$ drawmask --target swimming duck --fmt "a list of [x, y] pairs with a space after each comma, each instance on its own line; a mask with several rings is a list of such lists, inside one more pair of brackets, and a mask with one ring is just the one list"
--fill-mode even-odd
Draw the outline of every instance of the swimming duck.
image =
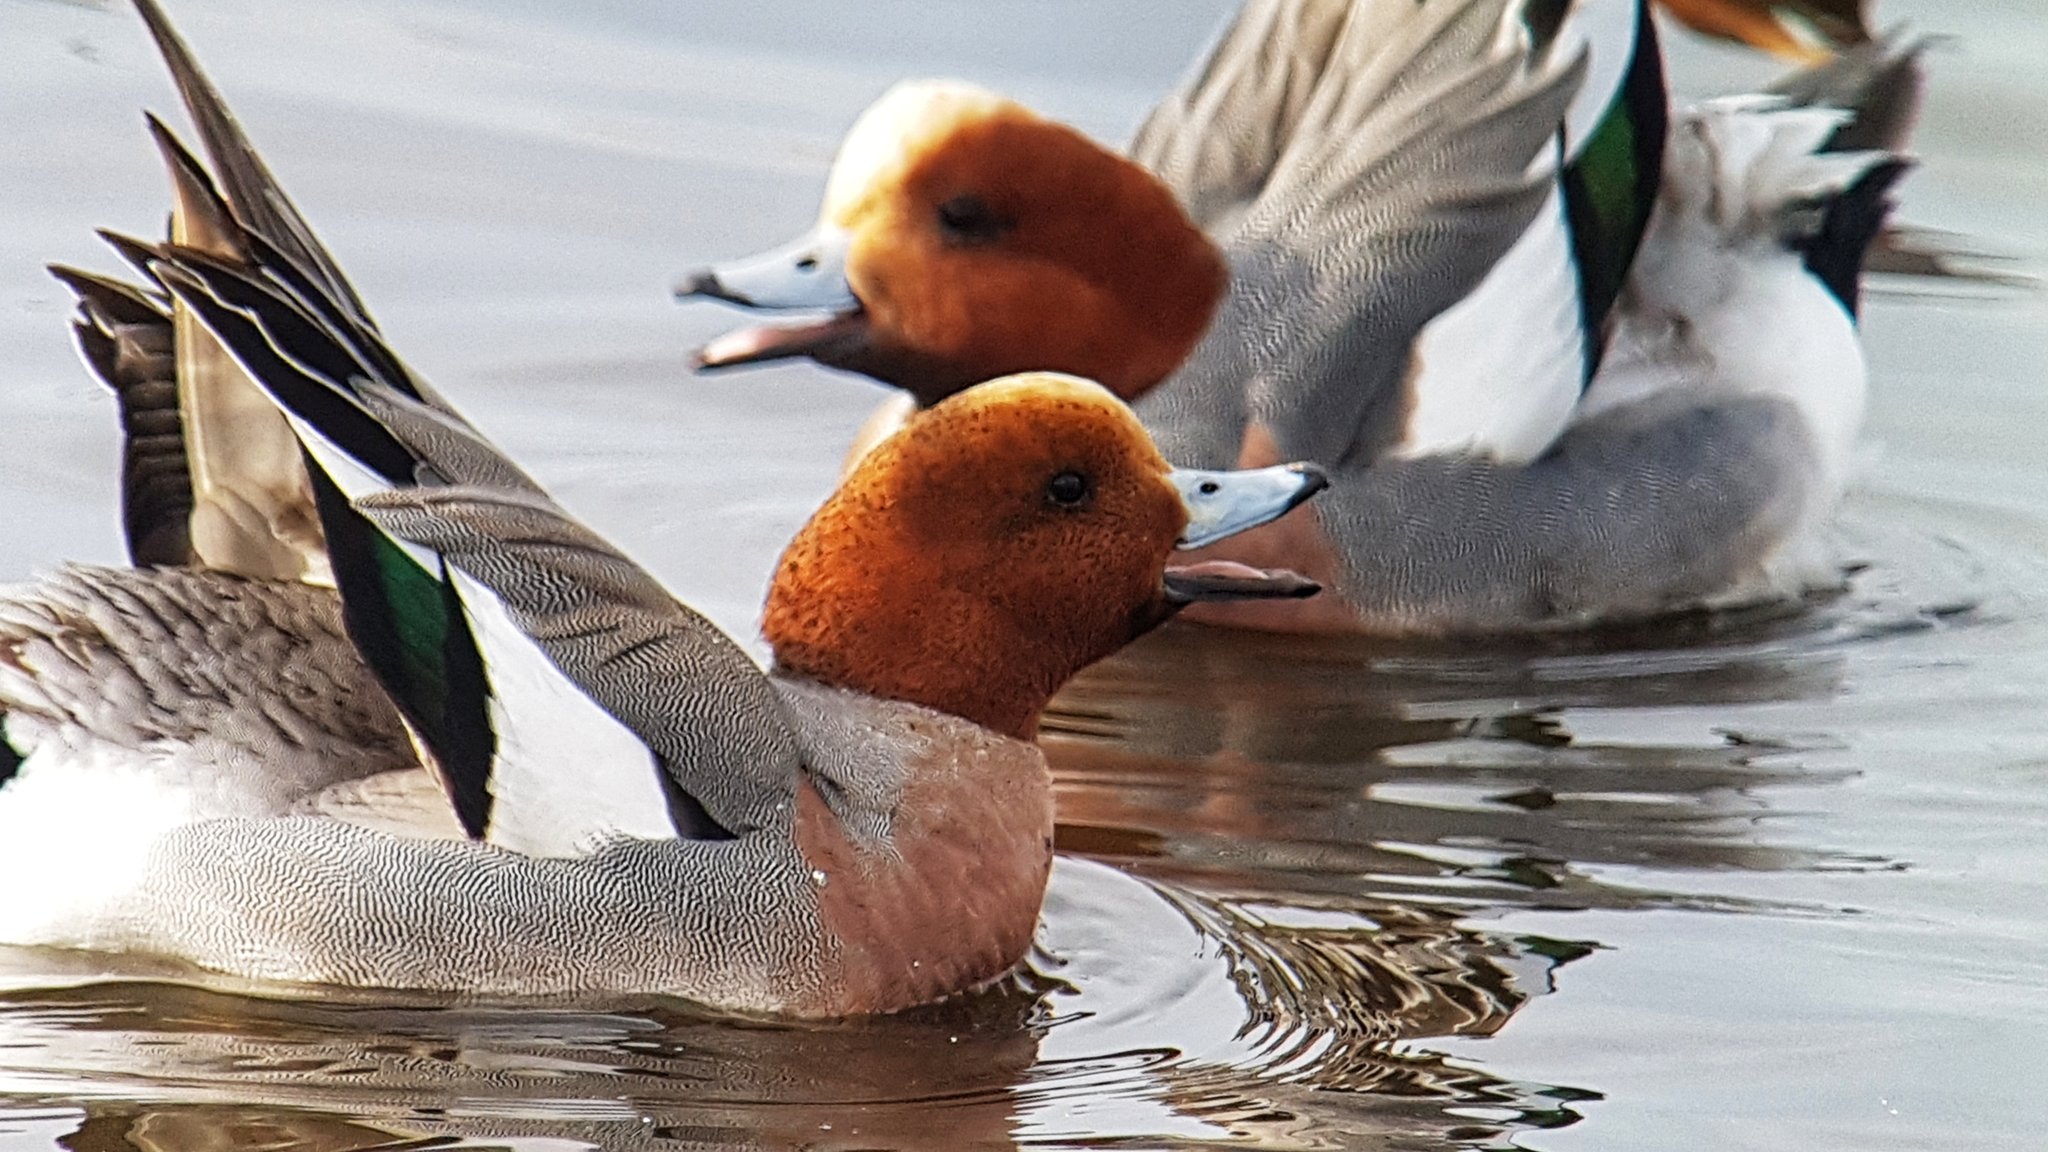
[[1874, 41], [1867, 14], [1868, 0], [1660, 0], [1660, 6], [1691, 28], [1708, 35], [1743, 43], [1784, 58], [1810, 63], [1823, 62], [1836, 51]]
[[[770, 671], [562, 509], [402, 364], [151, 0], [138, 0], [213, 159], [211, 174], [154, 120], [177, 196], [171, 241], [114, 240], [150, 282], [139, 289], [70, 269], [86, 356], [117, 391], [128, 435], [124, 491], [134, 568], [72, 567], [0, 594], [0, 873], [0, 943], [153, 953], [248, 978], [485, 994], [668, 994], [735, 1011], [818, 1017], [895, 1010], [973, 988], [1007, 973], [1030, 945], [1051, 859], [1051, 781], [1032, 736], [1045, 701], [1072, 674], [1197, 600], [1311, 593], [1301, 578], [1218, 563], [1173, 566], [1170, 556], [1283, 514], [1322, 486], [1312, 467], [1198, 474], [1170, 468], [1124, 403], [1096, 383], [1041, 372], [982, 384], [924, 410], [850, 474], [783, 554], [766, 606]], [[253, 429], [261, 452], [246, 460], [215, 435], [225, 426]], [[260, 437], [280, 427], [293, 438], [295, 476]], [[290, 493], [307, 494], [315, 522], [293, 523]]]
[[[821, 225], [792, 249], [689, 276], [680, 291], [753, 307], [825, 309], [829, 320], [736, 332], [702, 349], [705, 368], [796, 354], [879, 376], [926, 404], [975, 375], [974, 365], [937, 357], [912, 374], [864, 358], [863, 349], [930, 340], [970, 347], [985, 316], [917, 295], [923, 267], [970, 292], [984, 273], [1026, 304], [1007, 322], [1043, 366], [1089, 373], [1113, 340], [1068, 316], [1070, 294], [1017, 287], [1057, 260], [1043, 238], [1057, 235], [1128, 276], [1089, 282], [1180, 318], [1145, 330], [1148, 340], [1206, 325], [1180, 365], [1156, 381], [1120, 384], [1170, 459], [1196, 467], [1311, 459], [1330, 471], [1333, 490], [1305, 516], [1235, 540], [1222, 554], [1303, 569], [1337, 593], [1297, 605], [1243, 605], [1204, 613], [1208, 619], [1266, 628], [1438, 634], [1577, 626], [1794, 592], [1841, 579], [1812, 541], [1843, 486], [1863, 406], [1865, 370], [1854, 324], [1858, 270], [1902, 166], [1885, 141], [1835, 152], [1850, 114], [1776, 99], [1711, 103], [1668, 118], [1655, 35], [1641, 4], [1587, 0], [1547, 27], [1509, 1], [1253, 0], [1191, 77], [1142, 127], [1130, 157], [1076, 146], [1060, 165], [1035, 163], [1027, 140], [1060, 132], [1004, 99], [945, 83], [900, 87], [859, 119], [835, 162]], [[1197, 290], [1214, 283], [1190, 255], [1142, 265], [1158, 251], [1154, 193], [1101, 194], [1115, 183], [1150, 169], [1186, 210], [1168, 235], [1176, 252], [1214, 237], [1231, 271], [1218, 305]], [[1101, 327], [1135, 335], [1118, 313], [1095, 312]]]

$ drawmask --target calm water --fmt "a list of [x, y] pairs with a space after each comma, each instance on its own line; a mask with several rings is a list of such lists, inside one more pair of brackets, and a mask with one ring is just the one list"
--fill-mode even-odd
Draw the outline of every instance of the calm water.
[[[1171, 630], [1083, 678], [1064, 698], [1046, 739], [1061, 776], [1062, 846], [1036, 957], [1012, 987], [905, 1018], [824, 1028], [734, 1026], [671, 1004], [460, 1004], [242, 988], [88, 958], [0, 952], [0, 1146], [102, 1149], [1145, 1147], [1676, 1149], [2038, 1149], [2048, 1102], [2048, 478], [2042, 459], [2048, 308], [2040, 292], [1894, 283], [1869, 306], [1875, 400], [1866, 470], [1843, 519], [1843, 548], [1866, 564], [1847, 594], [1809, 610], [1506, 648], [1359, 647]], [[576, 509], [743, 637], [778, 547], [830, 485], [840, 449], [878, 389], [803, 367], [691, 380], [684, 353], [731, 318], [668, 303], [664, 286], [687, 263], [759, 249], [808, 221], [838, 132], [892, 78], [937, 72], [981, 80], [1119, 139], [1192, 54], [1228, 0], [663, 4], [645, 0], [368, 0], [347, 4], [175, 0], [173, 13], [402, 350]], [[89, 228], [157, 229], [164, 195], [138, 109], [174, 105], [135, 18], [118, 6], [0, 0], [0, 508], [0, 575], [116, 557], [113, 409], [71, 357], [51, 257], [109, 267]], [[1881, 3], [1881, 16], [1956, 35], [1941, 57], [1906, 214], [2037, 269], [2047, 248], [2048, 20], [2035, 0]], [[1698, 93], [1762, 79], [1769, 67], [1691, 44], [1676, 53], [1681, 87]]]

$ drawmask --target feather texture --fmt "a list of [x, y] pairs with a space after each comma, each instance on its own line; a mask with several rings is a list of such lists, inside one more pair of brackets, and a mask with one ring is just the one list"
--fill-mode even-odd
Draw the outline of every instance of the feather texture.
[[125, 541], [132, 564], [186, 566], [197, 561], [190, 542], [194, 499], [178, 392], [172, 315], [169, 302], [114, 280], [68, 267], [52, 266], [51, 270], [78, 298], [78, 314], [72, 328], [87, 364], [116, 395], [123, 437], [122, 516]]
[[[524, 851], [579, 853], [615, 834], [733, 836], [785, 815], [798, 764], [787, 720], [761, 672], [733, 643], [569, 518], [390, 351], [355, 291], [274, 179], [153, 0], [137, 0], [214, 164], [211, 174], [159, 122], [150, 122], [174, 182], [173, 241], [158, 246], [116, 237], [116, 247], [154, 279], [173, 315], [185, 442], [199, 507], [191, 522], [205, 566], [283, 580], [333, 573], [350, 637], [389, 694], [467, 834]], [[223, 489], [245, 497], [222, 521], [237, 531], [212, 531], [205, 512]], [[246, 557], [285, 542], [300, 564]], [[208, 552], [207, 540], [241, 547], [241, 561]], [[626, 637], [608, 654], [590, 647], [601, 636]], [[464, 499], [423, 499], [420, 484]], [[305, 526], [289, 539], [280, 526], [294, 516]], [[590, 771], [563, 778], [580, 753]], [[382, 497], [375, 519], [358, 505]], [[128, 312], [148, 295], [120, 296]], [[458, 563], [427, 542], [457, 549]], [[418, 539], [385, 529], [403, 523]]]
[[[1805, 102], [1847, 101], [1858, 114], [1776, 112], [1781, 100], [1671, 115], [1653, 25], [1635, 0], [1574, 0], [1526, 5], [1361, 3], [1333, 34], [1305, 3], [1249, 6], [1196, 76], [1148, 122], [1134, 154], [1158, 167], [1191, 203], [1238, 202], [1216, 218], [1236, 276], [1231, 296], [1189, 365], [1138, 406], [1173, 458], [1214, 467], [1249, 452], [1311, 458], [1333, 469], [1333, 486], [1311, 511], [1334, 555], [1341, 598], [1374, 630], [1475, 631], [1570, 625], [1789, 591], [1838, 578], [1812, 549], [1812, 530], [1839, 493], [1863, 402], [1864, 362], [1845, 314], [1895, 173], [1875, 152], [1828, 153], [1862, 140], [1900, 141], [1918, 75], [1874, 48], [1787, 83]], [[1183, 134], [1233, 124], [1252, 125], [1243, 170], [1211, 158]], [[1264, 134], [1278, 123], [1292, 138], [1276, 149]], [[1281, 62], [1260, 84], [1259, 61]], [[1306, 98], [1293, 78], [1314, 72]]]
[[1181, 87], [1151, 111], [1130, 146], [1129, 155], [1164, 181], [1199, 227], [1222, 236], [1264, 188], [1323, 76], [1350, 15], [1362, 6], [1347, 0], [1247, 0]]
[[[340, 302], [307, 299], [317, 285], [292, 280], [266, 265], [240, 266], [188, 249], [167, 246], [152, 265], [161, 281], [198, 316], [285, 413], [311, 464], [352, 635], [393, 694], [470, 834], [529, 853], [573, 855], [617, 834], [675, 835], [680, 818], [696, 833], [725, 836], [761, 826], [787, 806], [797, 767], [793, 741], [765, 678], [737, 646], [547, 501], [536, 484], [451, 411], [421, 401], [374, 333], [336, 328]], [[587, 769], [579, 776], [563, 776], [579, 748]], [[689, 799], [670, 804], [665, 779]]]
[[1248, 422], [1270, 431], [1281, 456], [1334, 465], [1370, 458], [1397, 441], [1407, 408], [1407, 350], [1427, 323], [1474, 288], [1527, 230], [1549, 194], [1551, 177], [1534, 167], [1583, 76], [1585, 58], [1531, 64], [1506, 2], [1425, 5], [1382, 41], [1386, 18], [1348, 23], [1319, 85], [1264, 190], [1225, 242], [1236, 279], [1222, 310], [1188, 365], [1142, 401], [1139, 409], [1171, 458], [1200, 467], [1233, 463]]

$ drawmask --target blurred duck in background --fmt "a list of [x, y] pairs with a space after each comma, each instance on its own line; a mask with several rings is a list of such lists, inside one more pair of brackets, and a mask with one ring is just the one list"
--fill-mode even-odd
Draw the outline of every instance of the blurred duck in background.
[[699, 354], [706, 369], [802, 355], [904, 388], [858, 438], [856, 456], [910, 411], [992, 374], [1034, 367], [1088, 374], [1130, 399], [1171, 460], [1199, 468], [1312, 460], [1333, 484], [1309, 515], [1236, 539], [1218, 555], [1309, 572], [1335, 593], [1312, 602], [1204, 608], [1203, 619], [1266, 629], [1440, 634], [1572, 627], [1801, 594], [1842, 580], [1819, 535], [1844, 486], [1864, 407], [1865, 371], [1856, 325], [1861, 261], [1886, 218], [1920, 84], [1915, 48], [1866, 44], [1771, 93], [1670, 110], [1651, 15], [1633, 0], [1249, 0], [1184, 85], [1150, 114], [1125, 157], [986, 91], [948, 82], [901, 85], [861, 116], [840, 149], [817, 226], [784, 249], [692, 273], [678, 293], [808, 316], [724, 335]]

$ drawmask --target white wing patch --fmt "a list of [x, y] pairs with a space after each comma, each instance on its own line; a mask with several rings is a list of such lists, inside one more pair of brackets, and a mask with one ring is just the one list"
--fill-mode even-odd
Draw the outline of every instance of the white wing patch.
[[[277, 410], [284, 414], [301, 443], [343, 495], [352, 501], [366, 494], [392, 491], [393, 486], [334, 443], [322, 432], [281, 406]], [[383, 537], [405, 551], [429, 574], [438, 573], [440, 566], [439, 557], [430, 550], [387, 534]]]
[[[483, 584], [453, 567], [449, 568], [484, 663], [490, 693], [489, 711], [496, 744], [489, 785], [493, 798], [486, 842], [531, 856], [568, 857], [587, 855], [606, 839], [622, 836], [672, 840], [676, 835], [660, 780], [661, 767], [640, 739], [581, 690], [513, 620], [497, 596]], [[348, 498], [390, 490], [392, 486], [304, 421], [291, 416], [293, 427], [319, 465]], [[441, 571], [441, 559], [431, 550], [385, 533], [385, 537], [407, 551], [430, 575]]]
[[518, 628], [495, 594], [459, 569], [450, 569], [484, 660], [491, 691], [490, 710], [498, 751], [491, 773], [492, 814], [485, 840], [525, 855], [561, 857], [585, 856], [605, 840], [623, 835], [647, 839], [674, 839], [676, 835], [660, 780], [661, 767], [641, 740], [567, 678], [534, 641]]
[[1579, 285], [1561, 191], [1555, 188], [1538, 218], [1474, 292], [1426, 326], [1415, 348], [1420, 364], [1411, 384], [1413, 404], [1403, 439], [1391, 452], [1401, 458], [1460, 453], [1484, 455], [1506, 463], [1523, 463], [1543, 453], [1569, 423], [1583, 386], [1585, 357]]

